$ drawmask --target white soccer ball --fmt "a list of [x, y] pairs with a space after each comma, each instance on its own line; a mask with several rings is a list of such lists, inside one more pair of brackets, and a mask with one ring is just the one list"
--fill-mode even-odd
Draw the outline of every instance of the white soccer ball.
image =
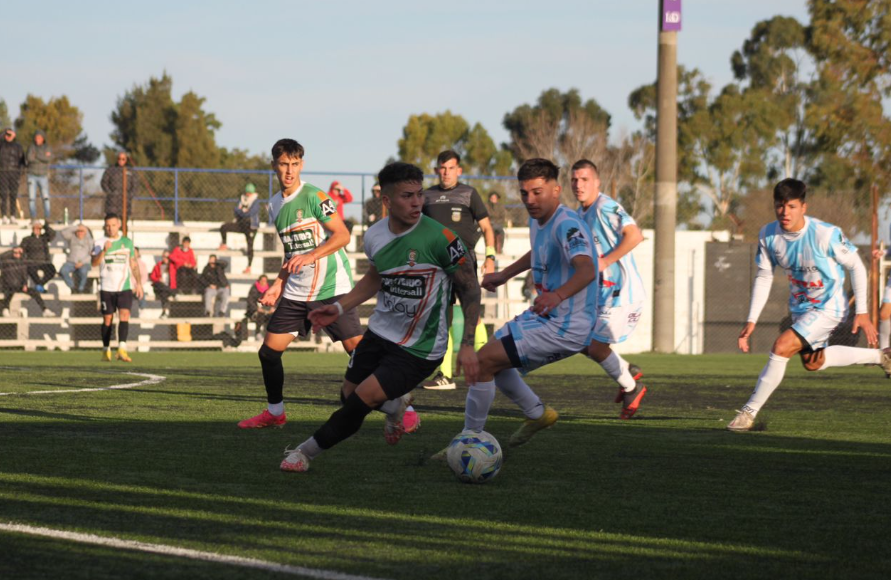
[[484, 483], [489, 481], [497, 475], [501, 468], [503, 457], [499, 442], [490, 434], [483, 431], [478, 433], [469, 431], [464, 431], [453, 438], [449, 445], [446, 456], [448, 464], [460, 481], [467, 483]]

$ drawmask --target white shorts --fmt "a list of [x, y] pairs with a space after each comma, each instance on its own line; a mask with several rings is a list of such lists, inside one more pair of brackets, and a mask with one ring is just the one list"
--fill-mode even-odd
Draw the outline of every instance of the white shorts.
[[527, 310], [500, 328], [493, 336], [501, 340], [514, 367], [518, 369], [524, 374], [543, 366], [582, 352], [591, 343], [586, 334], [567, 332], [554, 323]]
[[843, 322], [844, 317], [839, 317], [816, 310], [811, 310], [801, 314], [793, 315], [793, 322], [792, 329], [814, 350], [826, 347], [831, 333]]
[[640, 319], [643, 308], [642, 301], [624, 306], [599, 306], [595, 325], [590, 336], [591, 341], [609, 344], [617, 344], [626, 340], [634, 331]]

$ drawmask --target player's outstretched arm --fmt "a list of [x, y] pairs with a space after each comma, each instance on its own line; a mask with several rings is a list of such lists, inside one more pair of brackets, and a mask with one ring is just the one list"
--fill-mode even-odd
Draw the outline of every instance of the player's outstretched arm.
[[510, 265], [499, 272], [490, 273], [484, 276], [481, 285], [486, 291], [495, 291], [496, 288], [504, 284], [512, 278], [530, 269], [531, 267], [531, 251], [530, 251]]
[[476, 273], [473, 268], [470, 260], [465, 260], [451, 276], [453, 286], [460, 303], [464, 317], [464, 332], [457, 358], [458, 368], [462, 369], [468, 385], [474, 385], [478, 377], [479, 367], [478, 359], [474, 347], [475, 334], [479, 319], [481, 292]]
[[317, 333], [324, 327], [329, 325], [336, 321], [343, 312], [350, 310], [362, 304], [374, 296], [380, 290], [381, 278], [375, 266], [370, 266], [364, 277], [358, 281], [352, 290], [341, 298], [337, 303], [326, 305], [310, 312], [308, 317], [313, 326], [313, 331]]
[[566, 283], [558, 288], [543, 292], [537, 296], [533, 304], [532, 309], [536, 314], [545, 315], [554, 309], [564, 300], [576, 294], [593, 282], [597, 277], [597, 270], [591, 257], [584, 255], [577, 255], [570, 260], [575, 271]]

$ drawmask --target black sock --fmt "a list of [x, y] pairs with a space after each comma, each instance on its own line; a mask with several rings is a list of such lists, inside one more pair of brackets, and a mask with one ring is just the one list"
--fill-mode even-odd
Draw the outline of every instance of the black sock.
[[113, 328], [111, 324], [107, 325], [102, 324], [101, 329], [101, 333], [103, 345], [105, 349], [108, 349], [110, 346], [111, 337]]
[[351, 436], [358, 431], [367, 415], [371, 412], [372, 408], [365, 404], [356, 392], [353, 392], [339, 410], [335, 411], [324, 425], [318, 429], [313, 436], [321, 449], [328, 449]]
[[274, 404], [283, 402], [283, 392], [284, 374], [282, 362], [281, 363], [282, 352], [270, 348], [264, 344], [259, 351], [259, 355], [265, 387], [267, 392], [267, 403]]
[[118, 330], [118, 342], [126, 342], [128, 337], [129, 327], [129, 321], [119, 321]]

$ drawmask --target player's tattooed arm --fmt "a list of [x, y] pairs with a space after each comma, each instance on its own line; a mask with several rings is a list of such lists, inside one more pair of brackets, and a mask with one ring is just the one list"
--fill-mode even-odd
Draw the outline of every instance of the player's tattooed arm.
[[480, 306], [481, 292], [476, 273], [470, 260], [465, 260], [452, 275], [452, 283], [461, 306], [465, 322], [461, 345], [473, 347], [476, 329], [480, 314]]

